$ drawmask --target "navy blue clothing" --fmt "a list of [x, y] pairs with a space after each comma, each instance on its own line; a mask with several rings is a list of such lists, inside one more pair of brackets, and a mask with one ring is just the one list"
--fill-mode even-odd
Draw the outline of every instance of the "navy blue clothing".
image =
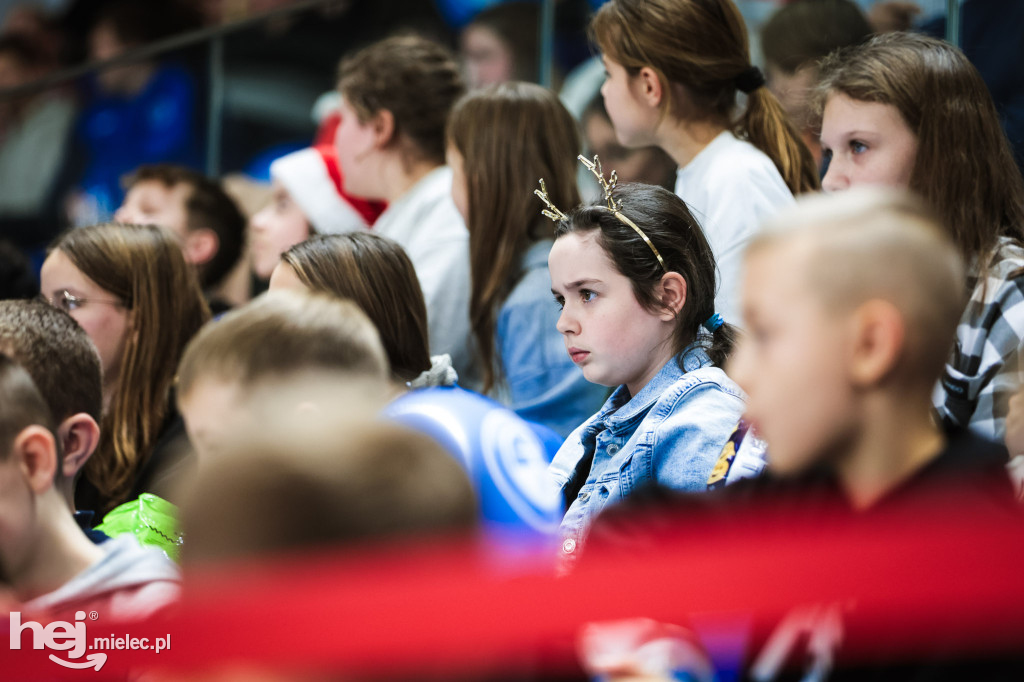
[[95, 544], [101, 544], [111, 538], [101, 531], [94, 529], [93, 525], [95, 514], [91, 511], [75, 511], [74, 516], [75, 520], [88, 538]]

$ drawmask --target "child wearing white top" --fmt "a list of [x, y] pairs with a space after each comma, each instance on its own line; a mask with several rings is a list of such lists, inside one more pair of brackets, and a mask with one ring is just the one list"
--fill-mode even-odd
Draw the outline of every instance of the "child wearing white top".
[[[765, 87], [762, 72], [751, 65], [747, 36], [742, 17], [731, 0], [609, 0], [596, 14], [590, 27], [603, 56], [608, 78], [601, 90], [619, 141], [627, 147], [658, 145], [681, 166], [675, 189], [703, 226], [719, 267], [718, 290], [714, 306], [728, 320], [738, 322], [737, 290], [739, 263], [743, 248], [763, 220], [793, 202], [792, 195], [818, 189], [818, 171], [810, 152], [773, 94]], [[737, 118], [737, 92], [746, 94], [746, 106]]]
[[391, 37], [369, 46], [342, 61], [340, 69], [341, 119], [335, 139], [345, 190], [359, 197], [387, 201], [388, 207], [375, 224], [374, 231], [399, 243], [413, 262], [427, 305], [431, 354], [449, 354], [463, 384], [473, 389], [479, 385], [479, 371], [469, 325], [470, 274], [468, 229], [451, 199], [452, 175], [445, 165], [445, 128], [451, 108], [465, 90], [456, 59], [446, 48], [418, 36]]

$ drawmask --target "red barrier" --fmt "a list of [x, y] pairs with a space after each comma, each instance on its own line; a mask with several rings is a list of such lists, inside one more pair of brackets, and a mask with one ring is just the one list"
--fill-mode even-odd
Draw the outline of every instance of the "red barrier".
[[[480, 559], [478, 547], [466, 542], [444, 542], [226, 566], [188, 573], [186, 596], [176, 612], [157, 621], [127, 627], [89, 623], [89, 637], [128, 632], [137, 637], [172, 636], [172, 648], [158, 655], [150, 651], [110, 651], [105, 672], [143, 667], [183, 673], [237, 662], [273, 668], [418, 675], [439, 671], [512, 670], [531, 662], [537, 651], [559, 654], [549, 665], [568, 664], [573, 640], [584, 622], [643, 616], [682, 624], [692, 614], [748, 614], [779, 616], [792, 606], [820, 603], [854, 603], [858, 628], [872, 633], [871, 641], [850, 641], [843, 653], [863, 657], [899, 655], [910, 660], [941, 645], [948, 654], [1020, 651], [1024, 645], [1024, 537], [1016, 520], [951, 509], [908, 524], [888, 521], [772, 523], [767, 515], [755, 526], [709, 535], [700, 526], [664, 535], [653, 542], [656, 549], [629, 554], [591, 551], [570, 579], [557, 579], [545, 575], [499, 576]], [[47, 652], [28, 649], [4, 654], [5, 679], [69, 678], [86, 673], [59, 668], [47, 659]]]

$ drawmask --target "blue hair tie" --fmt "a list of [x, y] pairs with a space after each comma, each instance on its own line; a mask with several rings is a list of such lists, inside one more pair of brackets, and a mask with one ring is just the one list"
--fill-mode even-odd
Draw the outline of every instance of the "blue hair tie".
[[725, 322], [721, 315], [716, 312], [704, 322], [702, 326], [710, 332], [713, 333], [719, 329]]

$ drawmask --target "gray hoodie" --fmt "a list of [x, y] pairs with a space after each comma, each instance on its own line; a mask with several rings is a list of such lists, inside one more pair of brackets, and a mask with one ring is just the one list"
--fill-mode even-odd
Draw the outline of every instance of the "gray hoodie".
[[24, 604], [24, 611], [31, 613], [42, 612], [54, 614], [83, 610], [96, 610], [101, 617], [122, 620], [143, 619], [175, 601], [180, 593], [180, 573], [176, 564], [158, 549], [140, 546], [133, 535], [123, 535], [99, 545], [105, 552], [105, 556], [57, 589]]

